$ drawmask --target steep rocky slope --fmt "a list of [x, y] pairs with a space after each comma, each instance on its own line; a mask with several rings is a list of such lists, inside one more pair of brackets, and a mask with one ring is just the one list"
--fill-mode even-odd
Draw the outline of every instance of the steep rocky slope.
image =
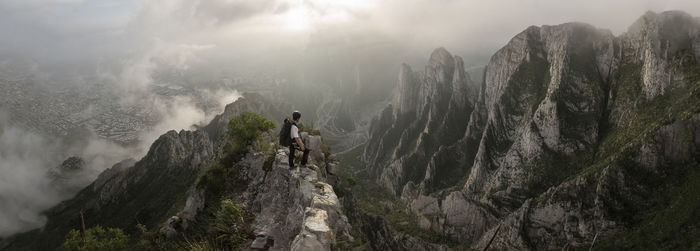
[[[459, 139], [467, 125], [467, 118], [462, 114], [469, 114], [473, 109], [473, 100], [469, 93], [470, 80], [464, 70], [462, 59], [453, 56], [442, 47], [433, 52], [424, 72], [415, 72], [407, 65], [403, 64], [400, 70], [398, 83], [391, 104], [384, 109], [379, 120], [374, 122], [370, 129], [371, 138], [366, 145], [365, 154], [367, 160], [373, 165], [381, 183], [393, 192], [408, 182], [423, 179], [431, 157], [442, 145], [449, 146]], [[431, 188], [452, 185], [458, 181], [449, 178], [466, 174], [455, 168], [453, 173], [436, 173], [435, 176], [440, 176], [441, 183], [431, 184]], [[409, 165], [416, 168], [404, 168]]]
[[[289, 170], [288, 161], [288, 150], [280, 149], [272, 153], [254, 152], [247, 155], [233, 166], [238, 174], [237, 184], [231, 184], [238, 189], [230, 196], [237, 204], [244, 205], [252, 215], [250, 226], [254, 239], [247, 243], [251, 249], [276, 250], [330, 250], [330, 246], [335, 243], [336, 238], [352, 238], [349, 234], [350, 226], [332, 186], [325, 182], [330, 174], [324, 172], [326, 165], [337, 165], [336, 162], [325, 163], [323, 158], [312, 158], [320, 165], [312, 164]], [[198, 187], [189, 192], [187, 202], [180, 212], [170, 218], [158, 231], [174, 239], [180, 234], [188, 234], [204, 216], [208, 201], [206, 187]], [[318, 136], [303, 135], [310, 141], [321, 140]], [[238, 248], [249, 249], [244, 245]]]
[[471, 94], [459, 84], [462, 67], [454, 67], [459, 61], [441, 48], [432, 54], [424, 73], [413, 73], [407, 65], [402, 68], [393, 101], [373, 124], [364, 157], [379, 183], [408, 203], [411, 212], [419, 216], [421, 226], [477, 248], [484, 247], [494, 237], [492, 247], [511, 249], [557, 249], [590, 245], [595, 240], [609, 240], [611, 236], [625, 237], [616, 242], [607, 241], [605, 245], [629, 248], [633, 246], [684, 248], [694, 245], [692, 235], [699, 204], [690, 199], [684, 216], [658, 236], [660, 243], [640, 241], [637, 235], [644, 234], [657, 212], [673, 212], [674, 204], [686, 197], [686, 191], [695, 186], [700, 138], [700, 95], [698, 91], [700, 72], [700, 25], [696, 19], [682, 12], [649, 13], [644, 15], [619, 37], [585, 24], [571, 23], [553, 26], [531, 27], [517, 35], [491, 58], [479, 90]]
[[[356, 231], [357, 238], [363, 238], [363, 246], [357, 249], [390, 250], [449, 250], [448, 246], [443, 244], [432, 243], [421, 238], [397, 230], [393, 228], [390, 222], [382, 216], [374, 213], [362, 211], [352, 193], [348, 193], [343, 199], [343, 206], [349, 220]], [[380, 203], [378, 200], [372, 203]]]
[[196, 180], [198, 171], [213, 152], [212, 144], [205, 133], [184, 131], [179, 132], [170, 131], [154, 142], [147, 155], [141, 161], [125, 160], [104, 171], [95, 181], [71, 199], [63, 202], [46, 213], [50, 220], [43, 228], [15, 236], [5, 248], [12, 250], [51, 250], [59, 247], [68, 231], [80, 226], [79, 217], [80, 211], [84, 213], [85, 223], [89, 226], [99, 225], [122, 228], [135, 233], [136, 224], [155, 225], [167, 219], [166, 212], [177, 209], [176, 204], [186, 192], [190, 184]]
[[[325, 171], [338, 163], [330, 160], [323, 154], [321, 137], [302, 133], [312, 152], [310, 166], [289, 170], [287, 160], [288, 151], [284, 149], [276, 150], [271, 133], [247, 147], [249, 153], [234, 162], [217, 164], [227, 152], [225, 135], [228, 120], [246, 112], [258, 112], [275, 115], [275, 107], [265, 105], [257, 95], [244, 97], [226, 107], [226, 111], [201, 130], [191, 131], [169, 131], [153, 143], [147, 155], [140, 160], [125, 160], [104, 171], [97, 179], [73, 198], [62, 203], [46, 212], [48, 223], [42, 228], [8, 238], [0, 242], [0, 250], [53, 250], [59, 248], [69, 230], [76, 229], [81, 225], [79, 216], [82, 212], [87, 227], [98, 225], [123, 229], [127, 233], [144, 240], [133, 240], [134, 249], [170, 248], [179, 247], [196, 238], [220, 238], [207, 231], [211, 222], [218, 220], [211, 210], [216, 210], [225, 198], [245, 209], [248, 228], [242, 231], [243, 247], [277, 250], [305, 250], [312, 248], [328, 251], [337, 238], [353, 239], [348, 233], [349, 225], [331, 185], [324, 181], [328, 178], [331, 182], [333, 175]], [[152, 241], [152, 246], [141, 245], [142, 241]]]

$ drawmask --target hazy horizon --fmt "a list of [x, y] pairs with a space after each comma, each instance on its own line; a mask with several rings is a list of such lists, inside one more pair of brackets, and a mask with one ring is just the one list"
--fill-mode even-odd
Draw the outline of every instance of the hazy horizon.
[[[3, 58], [28, 60], [38, 70], [55, 70], [59, 72], [108, 74], [121, 76], [135, 65], [144, 68], [165, 66], [180, 69], [188, 69], [200, 65], [226, 68], [238, 74], [288, 71], [290, 66], [320, 50], [327, 54], [346, 54], [356, 49], [369, 47], [394, 48], [406, 54], [399, 58], [408, 63], [424, 58], [435, 48], [444, 47], [453, 53], [464, 57], [467, 64], [485, 64], [491, 54], [516, 34], [531, 25], [554, 25], [567, 22], [583, 22], [620, 34], [646, 11], [682, 10], [696, 16], [700, 14], [700, 3], [696, 1], [601, 1], [572, 2], [560, 1], [491, 1], [487, 3], [476, 1], [323, 1], [310, 0], [290, 1], [275, 0], [253, 1], [227, 0], [205, 1], [160, 1], [34, 0], [30, 1], [0, 0], [0, 35], [5, 39], [0, 45], [0, 54]], [[143, 85], [142, 79], [126, 79], [131, 87]]]
[[[136, 150], [90, 135], [79, 149], [65, 149], [60, 140], [48, 139], [30, 128], [22, 128], [8, 123], [8, 107], [0, 107], [0, 237], [41, 226], [46, 220], [40, 213], [53, 206], [67, 195], [53, 192], [45, 170], [60, 165], [66, 154], [78, 154], [94, 159], [92, 169], [102, 171], [121, 157], [141, 157], [152, 140], [167, 130], [188, 128], [193, 124], [202, 124], [212, 118], [189, 96], [177, 94], [167, 101], [149, 92], [162, 72], [183, 78], [169, 83], [185, 82], [195, 87], [206, 86], [198, 95], [212, 100], [217, 111], [240, 96], [238, 91], [207, 84], [229, 78], [260, 78], [273, 83], [288, 81], [301, 85], [325, 86], [329, 89], [360, 83], [381, 88], [371, 89], [370, 101], [379, 103], [395, 84], [398, 66], [404, 62], [421, 69], [431, 51], [440, 46], [464, 58], [466, 68], [484, 66], [494, 52], [505, 45], [516, 34], [532, 25], [554, 25], [569, 22], [584, 22], [620, 35], [646, 11], [680, 10], [700, 17], [700, 1], [684, 0], [661, 1], [649, 0], [593, 1], [577, 2], [551, 0], [533, 1], [439, 1], [395, 0], [379, 1], [357, 0], [326, 1], [318, 0], [228, 0], [118, 1], [96, 0], [0, 0], [0, 81], [26, 75], [38, 87], [69, 86], [84, 92], [86, 86], [99, 84], [115, 90], [121, 104], [146, 106], [166, 118], [143, 127], [139, 134], [141, 141]], [[336, 95], [364, 96], [354, 92], [338, 90]], [[327, 100], [337, 101], [339, 109], [344, 103], [334, 96]], [[375, 107], [361, 99], [357, 103]]]

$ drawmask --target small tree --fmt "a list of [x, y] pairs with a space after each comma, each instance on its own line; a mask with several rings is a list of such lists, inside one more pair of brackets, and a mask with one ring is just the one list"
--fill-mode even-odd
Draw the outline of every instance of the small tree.
[[85, 242], [81, 239], [80, 231], [74, 229], [69, 232], [62, 246], [62, 249], [71, 251], [76, 250], [84, 251], [89, 250], [89, 251], [96, 250], [126, 250], [128, 246], [129, 236], [125, 234], [120, 228], [109, 228], [106, 230], [99, 225], [92, 228], [87, 229], [85, 235]]
[[273, 122], [255, 113], [244, 112], [229, 121], [227, 135], [227, 139], [230, 140], [226, 150], [229, 154], [226, 159], [226, 163], [235, 159], [232, 158], [237, 158], [246, 153], [248, 145], [261, 138], [263, 132], [273, 129], [275, 126]]

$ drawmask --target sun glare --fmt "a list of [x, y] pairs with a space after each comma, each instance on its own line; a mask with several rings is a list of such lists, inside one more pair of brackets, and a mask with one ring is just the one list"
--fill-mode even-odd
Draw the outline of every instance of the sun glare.
[[286, 30], [294, 32], [301, 32], [305, 31], [309, 29], [311, 25], [310, 15], [312, 14], [307, 8], [303, 7], [298, 7], [291, 10], [286, 13], [283, 19], [284, 25], [283, 25]]
[[349, 21], [351, 18], [351, 13], [362, 9], [366, 9], [372, 6], [366, 0], [340, 0], [334, 1], [312, 0], [307, 0], [306, 2], [298, 1], [291, 1], [289, 10], [281, 16], [281, 26], [284, 30], [292, 32], [302, 32], [307, 31], [317, 26]]

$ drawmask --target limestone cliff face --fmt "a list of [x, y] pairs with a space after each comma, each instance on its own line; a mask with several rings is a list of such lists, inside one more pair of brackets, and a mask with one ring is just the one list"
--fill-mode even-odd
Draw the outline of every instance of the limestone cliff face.
[[[395, 191], [408, 182], [418, 182], [423, 179], [426, 167], [431, 155], [437, 150], [440, 144], [452, 143], [461, 137], [466, 126], [467, 117], [474, 105], [469, 102], [469, 92], [470, 80], [464, 69], [463, 63], [461, 58], [453, 56], [443, 48], [439, 48], [432, 53], [428, 64], [423, 72], [415, 72], [407, 65], [402, 65], [399, 75], [399, 80], [390, 106], [384, 109], [380, 118], [374, 122], [370, 130], [371, 138], [365, 150], [365, 159], [372, 164], [372, 168], [380, 177], [381, 183], [391, 191]], [[406, 168], [408, 166], [417, 168]]]
[[[664, 212], [674, 204], [659, 207], [660, 197], [674, 198], [675, 202], [693, 206], [693, 202], [679, 196], [672, 189], [686, 189], [691, 184], [697, 183], [697, 176], [687, 178], [675, 176], [674, 171], [687, 175], [690, 170], [698, 168], [697, 164], [689, 164], [700, 149], [700, 113], [696, 113], [689, 119], [662, 126], [645, 140], [631, 142], [632, 146], [626, 149], [628, 155], [618, 156], [621, 160], [598, 166], [599, 169], [578, 175], [566, 180], [543, 193], [529, 199], [518, 209], [505, 215], [498, 224], [492, 227], [475, 243], [476, 248], [483, 247], [495, 236], [491, 247], [505, 249], [559, 249], [564, 246], [589, 246], [596, 237], [600, 240], [631, 231], [636, 223], [649, 220], [658, 210]], [[656, 243], [656, 245], [683, 249], [686, 244], [664, 243]], [[664, 220], [689, 221], [681, 215], [674, 215]], [[693, 237], [680, 234], [672, 238], [687, 239]], [[686, 227], [678, 227], [681, 232], [685, 231]], [[688, 139], [680, 135], [693, 135]], [[660, 231], [678, 231], [669, 229]], [[659, 224], [651, 227], [658, 228]]]
[[637, 20], [621, 38], [621, 44], [623, 57], [633, 63], [641, 65], [641, 76], [642, 92], [647, 99], [663, 94], [682, 76], [673, 68], [672, 59], [677, 53], [683, 50], [689, 50], [698, 61], [700, 46], [698, 23], [692, 16], [682, 12], [667, 12], [659, 14], [648, 12]]
[[470, 174], [464, 186], [465, 192], [490, 194], [510, 207], [517, 208], [529, 195], [538, 193], [553, 183], [547, 184], [550, 180], [556, 180], [562, 177], [545, 177], [553, 173], [539, 168], [553, 165], [554, 159], [562, 159], [574, 154], [579, 154], [597, 143], [599, 131], [598, 125], [605, 107], [605, 90], [613, 57], [614, 37], [608, 32], [601, 31], [584, 24], [571, 23], [557, 26], [532, 27], [517, 36], [503, 49], [495, 54], [487, 67], [485, 79], [484, 106], [486, 110], [486, 122]]
[[[412, 212], [419, 216], [422, 227], [439, 232], [460, 242], [482, 247], [494, 236], [496, 247], [522, 249], [559, 249], [565, 245], [580, 246], [591, 242], [596, 235], [603, 238], [626, 232], [642, 219], [620, 216], [631, 212], [648, 213], [649, 198], [643, 195], [657, 183], [646, 183], [635, 168], [644, 166], [650, 173], [665, 173], [677, 165], [689, 165], [697, 153], [697, 137], [663, 139], [664, 135], [696, 135], [698, 97], [692, 92], [697, 89], [699, 26], [697, 20], [681, 12], [646, 13], [620, 38], [586, 24], [570, 23], [554, 26], [530, 27], [516, 36], [504, 47], [494, 54], [486, 68], [484, 79], [474, 103], [455, 98], [455, 87], [444, 84], [457, 78], [440, 73], [446, 71], [460, 72], [445, 59], [449, 54], [440, 49], [433, 53], [425, 74], [414, 74], [407, 65], [402, 68], [393, 102], [373, 124], [364, 157], [377, 175], [378, 182], [407, 202]], [[666, 158], [663, 145], [676, 149], [678, 157], [672, 161], [659, 161]], [[440, 130], [451, 136], [430, 138]], [[670, 119], [662, 120], [651, 113], [660, 113]], [[676, 126], [663, 125], [674, 121]]]
[[[632, 119], [630, 115], [639, 104], [666, 93], [674, 87], [687, 85], [688, 80], [683, 66], [696, 62], [700, 59], [700, 22], [687, 14], [682, 12], [670, 12], [658, 13], [648, 12], [636, 21], [625, 34], [621, 35], [619, 39], [619, 51], [617, 57], [619, 61], [619, 78], [612, 80], [610, 97], [612, 101], [610, 122], [616, 125], [620, 125]], [[630, 84], [624, 82], [635, 82]]]

